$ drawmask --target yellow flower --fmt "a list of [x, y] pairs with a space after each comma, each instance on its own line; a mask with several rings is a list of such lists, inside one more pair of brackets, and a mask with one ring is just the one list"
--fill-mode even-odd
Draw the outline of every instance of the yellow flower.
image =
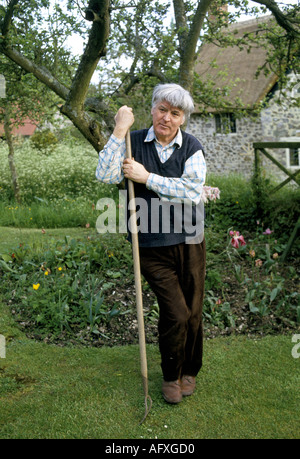
[[38, 284], [33, 284], [33, 288], [34, 290], [38, 290], [38, 289], [40, 286], [39, 282]]
[[109, 251], [108, 254], [109, 257], [113, 257], [114, 256], [113, 252]]
[[49, 271], [46, 270], [44, 274], [46, 277], [49, 273]]
[[255, 251], [254, 250], [250, 250], [249, 253], [251, 257], [255, 257]]
[[58, 270], [61, 271], [62, 269], [62, 267], [58, 267]]

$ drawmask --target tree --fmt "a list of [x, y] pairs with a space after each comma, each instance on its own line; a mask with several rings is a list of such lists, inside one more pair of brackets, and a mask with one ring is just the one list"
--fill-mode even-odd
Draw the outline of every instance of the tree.
[[[113, 112], [110, 107], [114, 97], [107, 99], [104, 93], [100, 93], [95, 97], [87, 97], [91, 79], [99, 63], [104, 62], [108, 49], [112, 45], [114, 36], [123, 36], [118, 50], [112, 49], [119, 55], [124, 52], [131, 54], [131, 64], [126, 76], [122, 71], [121, 84], [114, 94], [118, 96], [128, 94], [133, 88], [145, 83], [145, 76], [161, 81], [167, 81], [171, 76], [186, 88], [193, 92], [194, 70], [195, 61], [201, 49], [201, 38], [209, 38], [211, 30], [215, 31], [226, 25], [226, 21], [234, 19], [233, 15], [222, 11], [223, 0], [199, 0], [163, 2], [144, 0], [132, 0], [125, 2], [118, 0], [90, 0], [85, 11], [85, 19], [92, 23], [88, 35], [86, 47], [70, 84], [64, 81], [62, 69], [45, 67], [43, 56], [39, 56], [40, 62], [33, 53], [33, 41], [26, 41], [28, 34], [38, 30], [36, 17], [24, 31], [18, 25], [23, 20], [23, 14], [29, 15], [34, 7], [34, 17], [39, 15], [38, 10], [49, 6], [49, 0], [10, 0], [2, 10], [0, 48], [0, 52], [26, 71], [32, 74], [63, 100], [62, 113], [68, 117], [97, 151], [102, 148], [113, 125]], [[285, 49], [285, 66], [292, 65], [299, 45], [299, 18], [297, 7], [290, 5], [280, 9], [276, 1], [270, 0], [258, 0], [255, 2], [265, 7], [265, 11], [270, 11], [279, 25], [281, 42], [288, 45]], [[158, 15], [166, 14], [171, 3], [173, 7], [175, 19], [163, 34]], [[71, 0], [67, 1], [67, 12], [60, 10], [60, 19], [70, 26], [77, 2]], [[150, 8], [156, 13], [154, 22], [147, 14]], [[178, 55], [178, 65], [168, 65], [168, 57], [173, 63]], [[128, 34], [126, 29], [119, 29], [126, 24], [133, 33]], [[234, 0], [229, 3], [239, 7], [241, 3]], [[215, 18], [212, 22], [208, 17], [208, 12]], [[112, 19], [118, 18], [110, 29]], [[245, 0], [244, 9], [250, 11]]]
[[[25, 69], [17, 65], [14, 61], [6, 59], [4, 55], [0, 55], [0, 73], [6, 82], [6, 90], [5, 97], [0, 99], [0, 121], [2, 121], [4, 128], [5, 139], [8, 145], [8, 161], [12, 179], [12, 188], [16, 201], [21, 202], [21, 195], [18, 180], [18, 173], [14, 158], [14, 137], [12, 134], [14, 128], [22, 125], [26, 118], [30, 118], [33, 123], [39, 124], [47, 120], [51, 121], [54, 113], [57, 113], [57, 107], [59, 100], [48, 87], [36, 79], [32, 73], [28, 73]], [[35, 57], [36, 64], [40, 62], [42, 54], [52, 71], [58, 72], [61, 67], [58, 62], [68, 61], [70, 69], [74, 62], [61, 46], [59, 30], [51, 22], [48, 33], [42, 30], [39, 37], [32, 29], [28, 29], [26, 36], [28, 41], [32, 35], [32, 47], [31, 52]], [[23, 20], [17, 25], [26, 28], [31, 21], [31, 19], [28, 15], [24, 15]], [[20, 40], [17, 46], [22, 47], [27, 45]], [[43, 45], [47, 41], [47, 50]]]

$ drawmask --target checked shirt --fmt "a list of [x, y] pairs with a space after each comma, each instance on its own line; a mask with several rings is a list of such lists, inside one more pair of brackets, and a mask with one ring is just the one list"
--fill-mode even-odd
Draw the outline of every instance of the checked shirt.
[[[173, 178], [163, 177], [157, 174], [151, 173], [150, 174], [146, 184], [147, 188], [155, 192], [162, 200], [180, 202], [191, 202], [197, 205], [200, 201], [206, 174], [206, 165], [202, 150], [200, 150], [195, 153], [186, 161], [184, 171], [180, 178]], [[96, 178], [102, 182], [112, 184], [121, 182], [124, 177], [122, 169], [123, 162], [126, 157], [126, 147], [125, 140], [120, 140], [112, 134], [104, 148], [99, 154], [99, 158], [96, 173]], [[163, 147], [157, 140], [152, 126], [149, 130], [144, 142], [150, 142], [154, 140], [154, 143], [161, 162], [164, 163], [172, 154], [177, 146], [181, 147], [182, 143], [182, 132], [179, 130], [176, 136], [167, 146]]]

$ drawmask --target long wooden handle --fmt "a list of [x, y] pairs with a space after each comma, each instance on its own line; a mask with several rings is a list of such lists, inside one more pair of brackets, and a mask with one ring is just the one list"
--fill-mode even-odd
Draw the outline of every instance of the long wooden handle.
[[[132, 248], [134, 268], [136, 299], [137, 314], [139, 338], [140, 357], [141, 363], [141, 369], [145, 399], [146, 413], [141, 423], [143, 422], [151, 408], [152, 401], [148, 394], [148, 372], [147, 368], [146, 345], [145, 332], [144, 327], [143, 306], [141, 280], [139, 249], [137, 225], [135, 199], [134, 185], [132, 181], [128, 179], [128, 186], [130, 206], [130, 216], [132, 243]], [[131, 159], [132, 157], [130, 131], [128, 131], [126, 135], [126, 157]], [[150, 408], [148, 408], [147, 401], [150, 400]]]

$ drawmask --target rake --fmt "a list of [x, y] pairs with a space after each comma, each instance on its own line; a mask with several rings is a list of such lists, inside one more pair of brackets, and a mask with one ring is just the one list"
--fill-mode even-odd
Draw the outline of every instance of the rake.
[[[142, 292], [139, 250], [137, 226], [137, 222], [136, 218], [132, 218], [136, 212], [135, 200], [134, 183], [130, 180], [128, 180], [129, 201], [131, 202], [130, 210], [130, 214], [132, 242], [132, 248], [134, 268], [135, 287], [136, 295], [136, 302], [138, 326], [141, 369], [145, 401], [145, 414], [140, 423], [141, 425], [146, 418], [152, 406], [152, 400], [148, 393], [148, 373], [147, 366], [146, 345], [144, 325]], [[132, 159], [130, 131], [128, 130], [126, 137], [126, 158]]]

